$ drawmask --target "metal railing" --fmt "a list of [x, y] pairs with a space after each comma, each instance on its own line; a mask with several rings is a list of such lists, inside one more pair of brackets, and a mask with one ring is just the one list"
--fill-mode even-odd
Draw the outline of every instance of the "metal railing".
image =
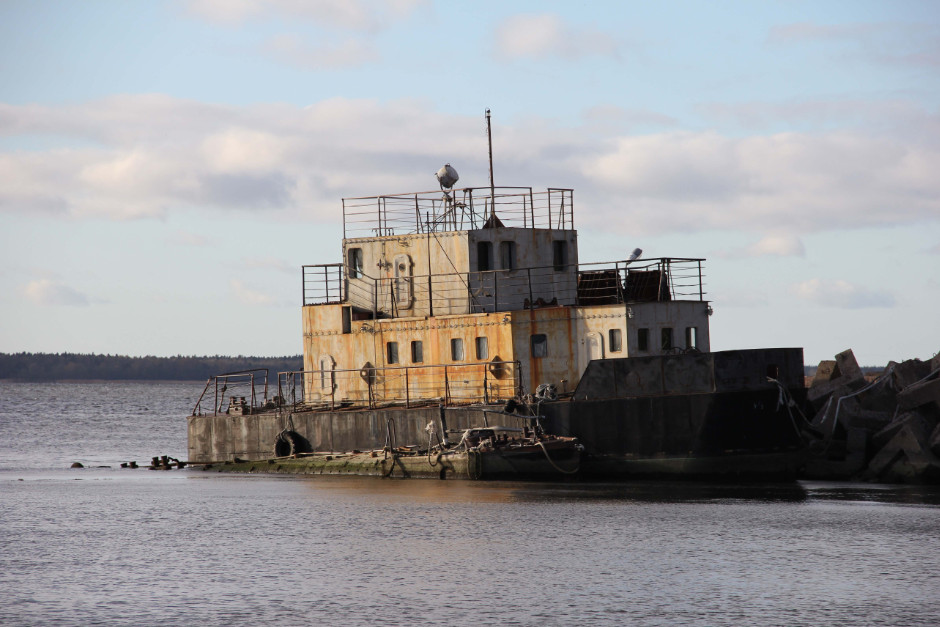
[[[377, 278], [361, 275], [355, 279], [345, 279], [343, 288], [336, 285], [344, 281], [331, 275], [323, 280], [323, 268], [341, 268], [342, 264], [326, 266], [304, 266], [303, 305], [335, 303], [331, 295], [344, 294], [343, 302], [349, 302], [361, 310], [372, 311], [374, 317], [396, 317], [509, 311], [548, 305], [589, 305], [705, 299], [703, 265], [704, 259], [680, 258], [659, 258], [571, 265], [530, 267], [526, 268], [388, 278]], [[319, 286], [318, 281], [333, 282]]]
[[343, 199], [344, 238], [367, 237], [464, 230], [496, 226], [566, 230], [574, 229], [573, 210], [573, 189], [549, 188], [544, 192], [533, 192], [532, 187], [496, 187], [492, 192], [490, 187], [453, 189], [447, 192], [434, 191]]
[[[209, 378], [204, 389], [192, 411], [192, 416], [227, 414], [225, 413], [248, 414], [275, 407], [278, 403], [278, 399], [268, 399], [268, 369], [253, 369], [217, 375]], [[212, 401], [212, 407], [210, 412], [202, 404]]]
[[468, 364], [442, 364], [411, 366], [366, 367], [359, 370], [346, 369], [282, 372], [278, 374], [278, 398], [282, 404], [295, 410], [330, 410], [356, 407], [403, 406], [407, 408], [443, 402], [448, 405], [501, 402], [522, 395], [519, 361], [492, 361]]

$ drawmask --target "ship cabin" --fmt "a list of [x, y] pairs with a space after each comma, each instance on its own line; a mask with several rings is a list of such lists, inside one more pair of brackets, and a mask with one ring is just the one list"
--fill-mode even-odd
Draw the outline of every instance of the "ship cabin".
[[553, 188], [538, 193], [527, 187], [482, 187], [343, 199], [342, 262], [303, 266], [303, 373], [291, 373], [293, 389], [302, 390], [303, 400], [312, 410], [362, 406], [493, 403], [535, 392], [563, 395], [574, 391], [590, 360], [709, 350], [708, 304], [703, 291], [703, 259], [632, 258], [602, 263], [581, 263], [574, 221], [573, 190]]

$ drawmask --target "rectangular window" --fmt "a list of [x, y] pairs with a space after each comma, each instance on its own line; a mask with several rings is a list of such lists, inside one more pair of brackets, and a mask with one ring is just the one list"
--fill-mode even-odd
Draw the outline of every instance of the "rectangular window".
[[620, 329], [609, 329], [609, 341], [608, 345], [611, 352], [622, 352], [622, 333]]
[[502, 241], [500, 244], [500, 253], [501, 269], [506, 270], [513, 270], [516, 266], [516, 251], [515, 242], [511, 241]]
[[464, 349], [463, 340], [460, 338], [451, 338], [451, 361], [464, 361]]
[[685, 332], [686, 338], [686, 347], [692, 349], [698, 349], [697, 331], [697, 327], [687, 327]]
[[351, 333], [351, 328], [352, 314], [351, 307], [342, 307], [342, 333], [345, 334]]
[[363, 271], [363, 256], [361, 248], [350, 248], [347, 252], [347, 266], [348, 276], [351, 280], [360, 277]]
[[387, 342], [387, 364], [395, 364], [399, 362], [398, 347], [398, 342]]
[[475, 338], [476, 360], [484, 360], [488, 359], [488, 338], [483, 336]]
[[555, 271], [563, 271], [566, 269], [568, 262], [567, 245], [567, 241], [561, 240], [555, 240], [553, 243], [553, 266]]
[[535, 334], [531, 336], [531, 351], [532, 357], [540, 358], [548, 356], [548, 350], [547, 335], [543, 334]]
[[412, 363], [423, 363], [423, 346], [422, 341], [411, 341], [411, 359]]
[[492, 243], [488, 241], [481, 241], [477, 243], [477, 271], [489, 271], [493, 269], [492, 258]]
[[637, 349], [640, 351], [649, 351], [649, 328], [637, 328]]
[[661, 350], [665, 351], [669, 350], [673, 348], [673, 328], [661, 328]]

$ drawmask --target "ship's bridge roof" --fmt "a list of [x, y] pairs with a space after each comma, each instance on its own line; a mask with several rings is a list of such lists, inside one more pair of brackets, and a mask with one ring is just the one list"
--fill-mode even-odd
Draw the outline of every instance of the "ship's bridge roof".
[[445, 231], [471, 230], [498, 226], [563, 230], [574, 230], [573, 212], [573, 189], [549, 188], [543, 192], [534, 192], [531, 187], [470, 187], [444, 191], [440, 190], [343, 199], [344, 238], [371, 237]]

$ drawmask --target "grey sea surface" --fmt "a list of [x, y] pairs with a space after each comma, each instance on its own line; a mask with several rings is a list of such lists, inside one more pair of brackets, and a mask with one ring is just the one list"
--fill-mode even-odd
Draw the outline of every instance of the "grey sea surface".
[[[477, 482], [336, 477], [233, 476], [194, 469], [159, 471], [120, 469], [120, 461], [146, 462], [155, 454], [186, 458], [186, 417], [201, 389], [202, 383], [0, 383], [0, 625], [280, 624], [374, 625], [940, 625], [940, 490], [933, 487], [820, 483], [725, 485], [674, 482], [566, 483]], [[83, 462], [85, 469], [68, 469], [73, 460]]]

